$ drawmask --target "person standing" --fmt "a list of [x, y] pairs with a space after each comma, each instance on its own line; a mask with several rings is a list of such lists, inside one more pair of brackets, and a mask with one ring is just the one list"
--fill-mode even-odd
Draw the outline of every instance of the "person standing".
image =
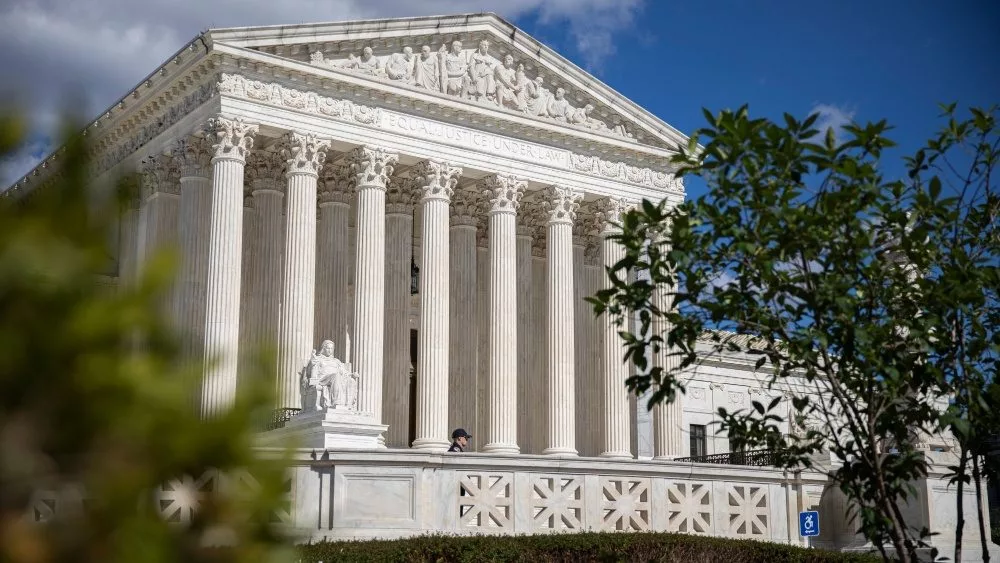
[[459, 429], [454, 430], [451, 437], [453, 441], [448, 451], [449, 452], [464, 452], [466, 447], [468, 446], [468, 440], [473, 437], [460, 427]]

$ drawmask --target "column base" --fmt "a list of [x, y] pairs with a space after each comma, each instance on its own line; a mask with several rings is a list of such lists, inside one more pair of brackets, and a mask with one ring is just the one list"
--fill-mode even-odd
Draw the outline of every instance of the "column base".
[[543, 450], [542, 455], [557, 457], [578, 457], [578, 451], [573, 448], [551, 447]]
[[601, 452], [598, 457], [608, 459], [627, 459], [629, 460], [634, 459], [630, 452]]
[[670, 461], [685, 456], [679, 455], [660, 455], [662, 456], [657, 456], [651, 457], [652, 461]]
[[389, 426], [377, 422], [371, 414], [353, 411], [334, 409], [299, 413], [291, 418], [284, 427], [260, 434], [257, 438], [259, 445], [277, 447], [292, 444], [299, 448], [346, 449], [352, 450], [365, 449], [385, 449], [385, 444], [380, 439]]
[[520, 453], [519, 447], [515, 444], [507, 444], [491, 443], [485, 445], [482, 450], [483, 453], [496, 454], [507, 454], [516, 455]]
[[450, 446], [449, 442], [431, 438], [422, 438], [414, 440], [411, 446], [412, 449], [436, 452], [446, 452]]

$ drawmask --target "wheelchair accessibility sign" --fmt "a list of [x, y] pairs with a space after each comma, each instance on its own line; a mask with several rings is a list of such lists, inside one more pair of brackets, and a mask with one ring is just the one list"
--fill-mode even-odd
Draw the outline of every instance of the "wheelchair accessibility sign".
[[802, 511], [799, 515], [799, 532], [801, 537], [807, 537], [818, 536], [820, 532], [819, 519], [819, 515], [818, 511]]

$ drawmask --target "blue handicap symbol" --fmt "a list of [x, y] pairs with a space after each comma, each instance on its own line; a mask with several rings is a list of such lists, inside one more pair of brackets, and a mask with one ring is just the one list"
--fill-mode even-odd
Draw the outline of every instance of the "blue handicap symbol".
[[820, 532], [819, 517], [818, 511], [802, 511], [799, 515], [799, 530], [800, 536], [807, 537], [814, 536], [818, 536]]

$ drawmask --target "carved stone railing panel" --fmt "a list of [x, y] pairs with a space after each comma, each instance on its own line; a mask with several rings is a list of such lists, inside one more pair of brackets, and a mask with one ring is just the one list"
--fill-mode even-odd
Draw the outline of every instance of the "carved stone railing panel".
[[462, 473], [460, 480], [460, 488], [462, 492], [459, 497], [459, 526], [484, 531], [505, 531], [512, 532], [514, 527], [514, 490], [513, 475], [509, 473]]
[[584, 480], [583, 476], [567, 475], [532, 475], [530, 488], [531, 526], [533, 531], [563, 530], [568, 531], [579, 531], [584, 529], [585, 516], [584, 495]]
[[220, 490], [219, 480], [220, 476], [217, 470], [209, 470], [196, 477], [187, 475], [164, 482], [154, 493], [154, 501], [161, 516], [166, 521], [185, 525], [190, 524], [194, 516], [210, 495]]
[[768, 488], [764, 486], [742, 485], [728, 485], [727, 489], [729, 522], [728, 523], [728, 535], [738, 537], [769, 537], [770, 511], [768, 500]]
[[601, 477], [601, 504], [602, 516], [599, 528], [604, 531], [647, 531], [651, 529], [650, 512], [650, 479], [641, 478]]
[[714, 531], [712, 512], [712, 488], [710, 483], [678, 482], [670, 482], [667, 486], [667, 501], [668, 519], [667, 531], [676, 532], [702, 534], [710, 534]]

